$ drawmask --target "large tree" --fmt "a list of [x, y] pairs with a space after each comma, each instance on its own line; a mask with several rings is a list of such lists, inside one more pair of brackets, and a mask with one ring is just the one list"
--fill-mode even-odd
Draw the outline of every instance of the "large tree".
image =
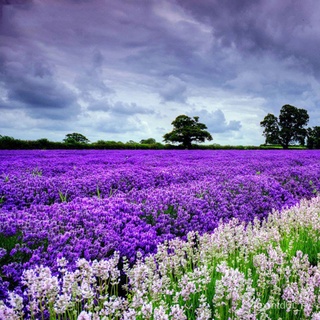
[[315, 127], [307, 129], [307, 147], [310, 149], [320, 149], [320, 126], [315, 126]]
[[265, 128], [264, 129], [263, 134], [266, 138], [266, 144], [279, 144], [279, 128], [278, 121], [277, 117], [272, 114], [269, 113], [264, 119], [264, 120], [260, 122], [260, 125]]
[[309, 120], [309, 116], [306, 109], [299, 109], [293, 106], [289, 105], [285, 105], [281, 108], [279, 118], [269, 113], [260, 123], [261, 127], [264, 127], [263, 135], [266, 137], [266, 144], [281, 144], [284, 149], [288, 149], [290, 143], [299, 143], [304, 145], [305, 139], [307, 135], [306, 127]]
[[206, 140], [212, 141], [212, 137], [210, 133], [206, 130], [207, 128], [205, 124], [199, 122], [199, 117], [195, 116], [192, 118], [188, 116], [184, 115], [180, 115], [171, 123], [174, 127], [171, 132], [167, 133], [163, 136], [165, 142], [181, 143], [184, 148], [190, 149], [193, 141], [196, 142], [203, 142]]
[[65, 138], [62, 140], [66, 143], [72, 144], [76, 143], [80, 143], [85, 144], [89, 142], [89, 140], [83, 135], [79, 133], [69, 133], [71, 134], [67, 134]]

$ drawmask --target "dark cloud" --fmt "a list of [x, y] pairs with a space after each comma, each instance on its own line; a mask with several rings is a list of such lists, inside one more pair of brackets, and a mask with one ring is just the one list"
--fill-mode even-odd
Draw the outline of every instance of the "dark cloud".
[[96, 49], [95, 49], [93, 53], [92, 61], [94, 70], [99, 69], [103, 66], [103, 64], [104, 60], [105, 60], [103, 55], [100, 50]]
[[83, 100], [89, 102], [87, 103], [92, 103], [96, 101], [98, 99], [102, 99], [107, 96], [111, 95], [116, 92], [111, 88], [109, 88], [101, 78], [92, 76], [93, 75], [85, 74], [76, 79], [75, 81], [75, 85], [79, 91], [79, 95]]
[[121, 102], [117, 102], [109, 109], [112, 111], [113, 111], [118, 114], [134, 115], [135, 114], [154, 114], [154, 110], [152, 110], [139, 106], [135, 103], [131, 103], [129, 104]]
[[[320, 4], [317, 0], [285, 0], [279, 1], [253, 0], [148, 0], [124, 1], [103, 0], [33, 0], [0, 0], [0, 109], [5, 110], [7, 119], [12, 119], [10, 112], [19, 112], [29, 118], [30, 122], [42, 128], [55, 123], [71, 123], [76, 127], [80, 123], [89, 130], [108, 130], [115, 133], [123, 130], [132, 134], [147, 130], [148, 135], [159, 134], [156, 128], [165, 128], [167, 119], [178, 112], [185, 113], [194, 105], [208, 105], [213, 98], [219, 109], [215, 111], [202, 110], [197, 114], [213, 133], [233, 132], [235, 136], [244, 130], [244, 112], [250, 118], [252, 114], [277, 113], [283, 104], [289, 103], [310, 110], [314, 119], [319, 119], [318, 112], [320, 104], [319, 84], [320, 70], [318, 51], [320, 40], [318, 36]], [[238, 98], [249, 103], [228, 111], [228, 118], [237, 120], [226, 121], [224, 105]], [[255, 126], [252, 131], [260, 129], [258, 120]]]
[[31, 4], [34, 1], [30, 0], [0, 0], [0, 5], [19, 5], [21, 7], [23, 5]]
[[175, 101], [176, 102], [185, 103], [186, 101], [187, 96], [186, 95], [187, 87], [186, 83], [177, 77], [170, 75], [162, 88], [160, 89], [159, 94], [163, 102]]
[[3, 88], [5, 92], [5, 97], [1, 99], [3, 102], [0, 106], [0, 108], [10, 108], [14, 109], [19, 108], [23, 109], [27, 114], [33, 118], [63, 119], [69, 119], [76, 116], [80, 110], [75, 93], [57, 80], [54, 76], [54, 72], [51, 67], [40, 59], [32, 61], [30, 57], [28, 62], [25, 56], [19, 61], [10, 59], [10, 58], [4, 59], [2, 72], [0, 76], [0, 80], [3, 84]]
[[242, 125], [240, 121], [236, 120], [232, 120], [228, 122], [227, 121], [223, 112], [219, 109], [210, 112], [204, 109], [203, 109], [199, 111], [194, 111], [194, 112], [198, 117], [199, 115], [199, 121], [206, 124], [207, 127], [209, 132], [214, 133], [222, 133], [232, 131], [238, 131], [241, 129]]
[[75, 80], [75, 85], [79, 91], [80, 97], [89, 103], [94, 103], [98, 100], [115, 93], [113, 89], [107, 86], [104, 80], [103, 72], [103, 68], [105, 59], [103, 55], [99, 49], [95, 48], [92, 53], [91, 60], [79, 73]]
[[13, 36], [18, 36], [20, 32], [15, 32], [17, 31], [13, 22], [15, 13], [17, 11], [30, 9], [32, 6], [33, 0], [0, 0], [0, 35]]
[[139, 114], [145, 114], [150, 115], [155, 113], [155, 111], [141, 106], [139, 106], [135, 103], [126, 103], [118, 101], [114, 103], [107, 101], [97, 101], [96, 103], [89, 105], [88, 110], [91, 111], [99, 111], [106, 112], [118, 115], [124, 115], [129, 116]]
[[198, 20], [205, 21], [212, 26], [212, 33], [218, 45], [225, 47], [235, 48], [241, 54], [273, 54], [279, 57], [288, 57], [293, 56], [305, 63], [309, 64], [318, 71], [319, 67], [319, 60], [316, 53], [320, 43], [320, 38], [316, 36], [320, 23], [318, 16], [320, 7], [320, 3], [314, 0], [300, 1], [287, 0], [279, 1], [271, 1], [259, 0], [255, 1], [247, 0], [240, 0], [236, 1], [230, 0], [223, 1], [215, 0], [212, 1], [202, 0], [196, 2], [191, 0], [177, 0], [180, 5]]
[[104, 133], [112, 134], [121, 135], [131, 134], [131, 139], [133, 138], [132, 134], [142, 133], [145, 132], [146, 128], [145, 124], [141, 121], [140, 117], [120, 114], [95, 113], [91, 113], [86, 116], [90, 121], [82, 127], [88, 127], [92, 130], [93, 128], [99, 132]]

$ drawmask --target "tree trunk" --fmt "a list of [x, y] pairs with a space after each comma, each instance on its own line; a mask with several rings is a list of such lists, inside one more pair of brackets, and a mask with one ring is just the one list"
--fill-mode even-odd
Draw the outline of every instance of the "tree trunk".
[[187, 150], [191, 149], [191, 144], [192, 142], [190, 138], [189, 137], [185, 137], [183, 144], [184, 148], [189, 149]]

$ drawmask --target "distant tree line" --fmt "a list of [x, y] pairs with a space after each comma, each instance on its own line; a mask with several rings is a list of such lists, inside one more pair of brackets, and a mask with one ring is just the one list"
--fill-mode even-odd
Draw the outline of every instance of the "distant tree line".
[[165, 149], [170, 147], [157, 142], [152, 138], [147, 139], [137, 142], [130, 140], [128, 142], [99, 140], [91, 143], [86, 137], [78, 133], [72, 134], [67, 134], [65, 138], [62, 142], [56, 142], [50, 141], [46, 138], [35, 140], [26, 140], [16, 139], [12, 137], [8, 136], [0, 136], [0, 149], [4, 150], [5, 149], [13, 150], [14, 149]]
[[[132, 140], [126, 141], [128, 142], [99, 140], [91, 143], [87, 142], [72, 141], [68, 139], [68, 134], [62, 142], [54, 142], [44, 138], [36, 140], [27, 140], [15, 139], [12, 137], [0, 135], [0, 149], [4, 150], [25, 149], [48, 149], [46, 150], [55, 149], [125, 149], [146, 149], [144, 150], [153, 149], [185, 149], [184, 145], [161, 144], [163, 143], [158, 142], [153, 138], [142, 139], [139, 143]], [[249, 149], [260, 149], [256, 146], [232, 146], [228, 145], [224, 146], [218, 144], [204, 145], [192, 144], [191, 149], [201, 149], [205, 150], [208, 149], [212, 150], [229, 149], [238, 149], [242, 150]]]
[[[172, 149], [183, 150], [186, 148], [181, 145], [163, 144], [159, 142], [152, 144], [145, 143], [137, 142], [130, 140], [126, 142], [107, 140], [100, 140], [90, 143], [76, 143], [54, 142], [47, 139], [29, 140], [22, 140], [7, 136], [0, 136], [0, 150], [23, 150], [40, 149], [44, 150], [63, 149], [104, 149], [109, 150], [124, 149], [161, 150], [168, 150]], [[250, 149], [260, 149], [260, 146], [236, 146], [215, 144], [207, 145], [193, 144], [191, 149], [216, 150], [227, 149], [237, 149], [241, 150]]]
[[92, 142], [81, 133], [67, 133], [62, 142], [53, 142], [45, 138], [36, 140], [22, 140], [0, 135], [0, 149], [207, 149], [211, 150], [226, 149], [304, 149], [320, 149], [320, 126], [316, 126], [311, 128], [307, 128], [309, 116], [306, 110], [297, 108], [290, 105], [284, 105], [280, 111], [279, 118], [270, 113], [259, 123], [264, 129], [263, 134], [266, 139], [264, 145], [258, 146], [222, 146], [218, 144], [204, 145], [197, 144], [212, 140], [212, 136], [207, 130], [206, 125], [200, 122], [197, 116], [191, 117], [184, 115], [180, 115], [172, 122], [173, 128], [171, 132], [167, 133], [163, 136], [163, 140], [166, 144], [158, 142], [153, 138], [142, 139], [139, 143], [132, 140], [127, 142], [98, 140], [97, 142]]
[[[98, 140], [97, 142], [89, 143], [76, 143], [54, 142], [44, 138], [36, 140], [22, 140], [7, 136], [0, 136], [0, 150], [9, 150], [40, 149], [44, 150], [63, 149], [104, 149], [108, 150], [115, 149], [142, 149], [146, 150], [167, 149], [177, 149], [183, 150], [186, 148], [182, 145], [164, 144], [157, 142], [154, 144], [148, 144], [137, 142], [131, 140], [127, 142]], [[263, 145], [259, 146], [225, 145], [215, 143], [208, 145], [192, 144], [191, 149], [212, 150], [245, 150], [268, 149], [282, 149], [282, 145]], [[291, 149], [301, 149], [301, 146], [290, 146]]]

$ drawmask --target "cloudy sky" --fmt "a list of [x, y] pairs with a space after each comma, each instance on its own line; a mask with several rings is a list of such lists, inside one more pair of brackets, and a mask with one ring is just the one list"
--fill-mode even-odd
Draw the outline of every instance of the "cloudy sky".
[[171, 122], [179, 115], [200, 116], [199, 121], [205, 123], [213, 137], [213, 143], [247, 145], [257, 145], [264, 142], [259, 123], [268, 112], [278, 115], [284, 103], [308, 110], [311, 126], [320, 124], [320, 1], [314, 0], [0, 0], [0, 134], [20, 139], [37, 139], [45, 137], [55, 141], [61, 141], [67, 133], [76, 132], [82, 133], [92, 141], [102, 140], [135, 141], [151, 137], [161, 142], [164, 134], [172, 129]]

